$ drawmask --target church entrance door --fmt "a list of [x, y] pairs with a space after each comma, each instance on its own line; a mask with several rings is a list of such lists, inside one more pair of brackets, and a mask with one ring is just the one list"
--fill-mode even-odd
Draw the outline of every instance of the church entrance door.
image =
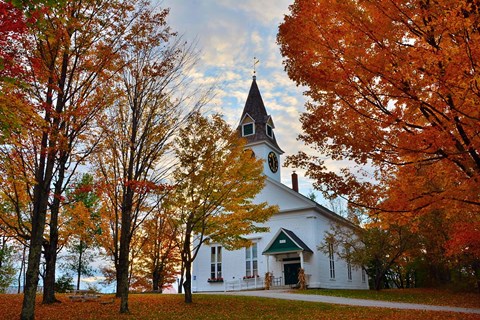
[[301, 268], [301, 264], [299, 263], [292, 263], [288, 264], [284, 264], [285, 285], [297, 284], [298, 282], [298, 277], [299, 269]]

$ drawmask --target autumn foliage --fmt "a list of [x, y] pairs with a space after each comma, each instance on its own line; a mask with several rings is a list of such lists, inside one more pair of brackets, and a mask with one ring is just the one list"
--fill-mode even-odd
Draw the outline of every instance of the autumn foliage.
[[[272, 299], [253, 297], [244, 297], [220, 295], [199, 295], [195, 304], [185, 305], [180, 295], [137, 294], [131, 296], [131, 303], [132, 315], [122, 315], [122, 319], [202, 319], [207, 320], [216, 319], [220, 320], [229, 319], [310, 319], [362, 319], [366, 320], [375, 319], [409, 320], [430, 319], [442, 320], [447, 319], [470, 320], [478, 319], [478, 314], [455, 313], [447, 312], [415, 310], [405, 310], [378, 308], [331, 305], [320, 303]], [[120, 319], [117, 312], [119, 301], [112, 301], [112, 297], [107, 295], [101, 297], [100, 301], [80, 302], [70, 302], [66, 295], [59, 295], [62, 304], [48, 305], [38, 305], [37, 320], [82, 319]], [[421, 291], [421, 297], [430, 296], [435, 297], [430, 304], [445, 305], [454, 305], [458, 307], [478, 307], [478, 300], [476, 296], [454, 295], [442, 292]], [[16, 319], [20, 308], [21, 296], [17, 295], [0, 295], [0, 319]], [[398, 297], [400, 302], [403, 290], [396, 290], [391, 294]]]
[[203, 243], [219, 243], [228, 250], [247, 246], [251, 243], [244, 236], [251, 233], [267, 231], [265, 227], [260, 227], [257, 223], [265, 222], [269, 217], [278, 211], [278, 207], [264, 203], [253, 203], [254, 198], [263, 188], [266, 176], [262, 174], [262, 161], [252, 156], [251, 151], [245, 149], [246, 140], [239, 138], [237, 132], [231, 129], [220, 115], [204, 116], [198, 112], [192, 114], [176, 139], [175, 152], [179, 165], [174, 172], [175, 188], [169, 198], [173, 215], [172, 220], [177, 228], [179, 246], [181, 253], [182, 265], [185, 270], [185, 302], [192, 303], [191, 266]]
[[[298, 0], [292, 5], [279, 30], [278, 38], [287, 73], [299, 85], [307, 86], [306, 94], [310, 99], [301, 118], [304, 132], [299, 138], [320, 153], [322, 157], [301, 152], [288, 160], [290, 165], [306, 168], [308, 176], [315, 180], [315, 187], [330, 195], [346, 197], [354, 205], [369, 209], [371, 213], [383, 212], [382, 221], [409, 225], [413, 231], [418, 230], [422, 216], [438, 211], [445, 212], [447, 238], [442, 245], [449, 255], [469, 256], [471, 261], [479, 260], [480, 172], [480, 95], [478, 65], [480, 61], [480, 14], [478, 1], [372, 1]], [[342, 164], [342, 170], [330, 171], [323, 160], [324, 155]]]

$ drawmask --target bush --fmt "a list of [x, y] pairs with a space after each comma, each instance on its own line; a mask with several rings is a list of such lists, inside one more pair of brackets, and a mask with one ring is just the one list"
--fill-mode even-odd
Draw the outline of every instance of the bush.
[[74, 289], [73, 280], [73, 278], [68, 275], [62, 275], [55, 283], [55, 291], [59, 293], [64, 293], [68, 291], [70, 291]]

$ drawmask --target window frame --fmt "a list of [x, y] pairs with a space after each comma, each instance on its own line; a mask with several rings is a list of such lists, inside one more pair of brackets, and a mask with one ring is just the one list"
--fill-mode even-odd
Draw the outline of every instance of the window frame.
[[[253, 122], [248, 122], [243, 124], [242, 125], [242, 137], [250, 136], [255, 134], [255, 123]], [[251, 125], [252, 127], [252, 132], [248, 134], [245, 134], [245, 128]]]
[[[266, 126], [266, 135], [271, 138], [273, 138], [273, 127], [267, 123]], [[269, 133], [270, 130], [270, 135]]]
[[245, 248], [245, 278], [251, 278], [258, 277], [258, 247], [256, 242], [249, 247]]
[[333, 280], [335, 279], [335, 265], [334, 248], [333, 243], [328, 243], [328, 247], [329, 265], [330, 275], [330, 279]]
[[350, 281], [352, 281], [352, 265], [349, 260], [348, 262], [347, 260], [347, 279]]
[[346, 263], [347, 261], [347, 277], [348, 281], [352, 281], [352, 266], [350, 258], [350, 247], [345, 248], [347, 255]]
[[221, 246], [215, 245], [211, 247], [210, 253], [211, 259], [210, 266], [211, 264], [210, 272], [210, 276], [209, 280], [221, 280], [223, 279], [222, 272], [222, 253], [223, 251]]

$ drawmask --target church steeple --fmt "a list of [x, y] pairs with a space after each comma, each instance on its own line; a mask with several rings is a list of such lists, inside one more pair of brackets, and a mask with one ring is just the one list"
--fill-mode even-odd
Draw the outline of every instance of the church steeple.
[[253, 150], [256, 156], [265, 160], [264, 169], [264, 173], [274, 179], [280, 182], [280, 165], [279, 156], [284, 153], [279, 146], [276, 140], [274, 131], [275, 127], [271, 116], [268, 115], [262, 98], [256, 80], [256, 76], [254, 75], [245, 105], [242, 113], [240, 122], [237, 130], [240, 136], [247, 139], [247, 147]]
[[249, 145], [263, 141], [271, 145], [279, 154], [283, 153], [276, 140], [274, 130], [275, 127], [272, 119], [270, 115], [268, 115], [262, 98], [256, 81], [256, 76], [253, 76], [252, 82], [244, 108], [241, 117], [240, 123], [237, 129], [239, 133], [239, 135], [247, 139]]

